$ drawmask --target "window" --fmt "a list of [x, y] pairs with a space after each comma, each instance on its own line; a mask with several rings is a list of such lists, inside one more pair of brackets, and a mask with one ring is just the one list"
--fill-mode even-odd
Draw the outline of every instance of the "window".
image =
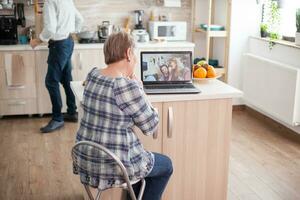
[[[278, 31], [280, 35], [284, 36], [295, 37], [296, 29], [296, 11], [300, 6], [300, 0], [271, 0], [277, 2], [280, 8], [279, 10], [280, 12], [280, 22], [279, 26], [276, 31], [277, 32]], [[268, 24], [268, 13], [271, 11], [268, 7], [268, 1], [272, 1], [270, 0], [265, 0], [265, 5], [263, 11], [263, 17], [262, 21]]]
[[300, 9], [300, 1], [296, 0], [282, 0], [282, 5], [280, 10], [281, 16], [280, 30], [280, 34], [284, 36], [290, 36], [295, 37], [296, 29], [296, 11], [299, 7]]

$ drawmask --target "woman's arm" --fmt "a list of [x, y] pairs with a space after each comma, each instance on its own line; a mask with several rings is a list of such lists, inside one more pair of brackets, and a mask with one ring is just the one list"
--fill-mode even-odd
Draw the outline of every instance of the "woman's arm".
[[159, 119], [157, 111], [153, 108], [149, 101], [146, 99], [146, 95], [136, 80], [117, 79], [115, 83], [114, 90], [114, 94], [116, 102], [120, 109], [132, 118], [136, 126], [146, 135], [152, 135], [156, 130], [158, 125]]

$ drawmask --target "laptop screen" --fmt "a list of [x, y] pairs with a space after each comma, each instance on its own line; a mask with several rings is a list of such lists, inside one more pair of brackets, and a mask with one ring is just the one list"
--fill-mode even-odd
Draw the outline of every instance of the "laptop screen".
[[145, 83], [159, 83], [166, 82], [164, 83], [175, 82], [191, 82], [192, 52], [187, 52], [175, 51], [173, 52], [141, 52], [141, 69], [142, 81]]

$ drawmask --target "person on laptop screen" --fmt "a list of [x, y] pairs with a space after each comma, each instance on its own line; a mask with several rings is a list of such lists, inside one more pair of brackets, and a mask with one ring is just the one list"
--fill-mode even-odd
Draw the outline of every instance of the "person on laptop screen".
[[202, 92], [192, 84], [192, 79], [191, 73], [192, 63], [192, 52], [188, 51], [170, 51], [166, 52], [160, 51], [155, 51], [153, 52], [141, 52], [141, 78], [143, 82], [143, 86], [144, 90], [147, 94], [196, 94]]
[[148, 57], [145, 57], [143, 72], [144, 78], [143, 76], [143, 80], [147, 82], [154, 81], [187, 81], [191, 80], [191, 78], [190, 61], [186, 61], [185, 55], [183, 54], [167, 54], [163, 55], [157, 56], [156, 57], [152, 55]]

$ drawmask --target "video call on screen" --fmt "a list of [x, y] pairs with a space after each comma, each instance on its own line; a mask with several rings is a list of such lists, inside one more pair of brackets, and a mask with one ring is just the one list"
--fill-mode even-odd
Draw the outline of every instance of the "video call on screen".
[[146, 54], [142, 54], [142, 60], [143, 80], [144, 82], [169, 81], [187, 81], [191, 80], [191, 54], [187, 53], [182, 53], [178, 54], [174, 53], [154, 53], [152, 54], [148, 53]]

